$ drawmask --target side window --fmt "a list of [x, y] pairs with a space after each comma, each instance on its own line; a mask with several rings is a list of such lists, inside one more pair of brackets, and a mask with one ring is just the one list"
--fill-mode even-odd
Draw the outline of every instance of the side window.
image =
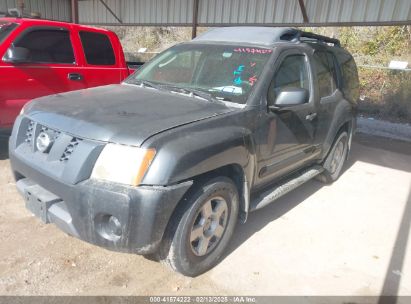
[[336, 76], [336, 72], [334, 66], [333, 59], [332, 55], [325, 52], [315, 52], [314, 57], [314, 61], [316, 69], [317, 75], [318, 87], [320, 98], [329, 96], [333, 94], [336, 89], [336, 84], [335, 80]]
[[338, 86], [338, 79], [336, 65], [335, 58], [333, 54], [329, 52], [326, 52], [327, 60], [328, 65], [332, 76], [334, 80], [335, 88], [334, 88], [335, 90]]
[[17, 24], [11, 23], [0, 22], [0, 43], [2, 43], [10, 34], [17, 26]]
[[32, 31], [25, 34], [14, 43], [14, 47], [19, 47], [26, 48], [29, 52], [30, 62], [37, 63], [50, 63], [71, 64], [75, 63], [74, 54], [70, 38], [70, 34], [68, 31], [48, 29], [46, 30], [41, 29]]
[[108, 36], [107, 35], [98, 33], [81, 31], [80, 33], [80, 37], [84, 50], [87, 63], [91, 65], [115, 65], [115, 57], [112, 45]]
[[343, 81], [342, 86], [342, 90], [344, 95], [349, 101], [353, 102], [357, 102], [359, 95], [359, 84], [357, 68], [353, 58], [348, 55], [342, 55], [338, 56], [341, 67]]
[[288, 88], [303, 88], [309, 90], [309, 81], [307, 67], [304, 55], [290, 55], [285, 58], [276, 72], [272, 81], [270, 85], [268, 97], [269, 103], [271, 105], [273, 105], [277, 96], [281, 90]]

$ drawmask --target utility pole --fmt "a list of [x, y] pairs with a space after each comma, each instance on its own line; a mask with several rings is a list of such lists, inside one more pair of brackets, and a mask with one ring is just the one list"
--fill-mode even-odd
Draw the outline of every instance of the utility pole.
[[71, 22], [74, 23], [79, 23], [78, 6], [78, 0], [71, 0]]
[[193, 9], [192, 32], [192, 38], [194, 39], [197, 35], [198, 18], [199, 4], [199, 0], [193, 0]]

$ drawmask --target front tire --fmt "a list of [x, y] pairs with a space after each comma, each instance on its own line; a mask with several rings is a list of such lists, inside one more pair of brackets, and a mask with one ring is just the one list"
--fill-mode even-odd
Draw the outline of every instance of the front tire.
[[218, 263], [233, 234], [238, 216], [239, 202], [238, 192], [236, 187], [230, 179], [225, 177], [219, 177], [211, 180], [197, 187], [186, 200], [183, 206], [181, 206], [166, 233], [162, 246], [162, 251], [163, 261], [175, 271], [179, 272], [187, 276], [196, 276], [210, 269]]

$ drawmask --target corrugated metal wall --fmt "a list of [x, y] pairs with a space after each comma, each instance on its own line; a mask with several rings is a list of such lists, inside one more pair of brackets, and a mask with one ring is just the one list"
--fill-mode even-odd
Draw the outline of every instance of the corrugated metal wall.
[[[70, 0], [25, 0], [25, 12], [40, 12], [42, 17], [47, 19], [63, 21], [71, 21], [71, 7]], [[0, 11], [6, 11], [11, 8], [17, 8], [17, 0], [0, 0]]]
[[[295, 24], [303, 23], [303, 19], [300, 7], [297, 0], [200, 0], [200, 14], [199, 23], [210, 24], [247, 23], [268, 24], [272, 23]], [[308, 16], [309, 22], [314, 24], [335, 23], [370, 22], [404, 21], [411, 20], [411, 0], [304, 0]]]
[[305, 0], [309, 21], [315, 23], [340, 22], [376, 22], [399, 21], [411, 20], [411, 0], [334, 0], [330, 1], [326, 0]]
[[[303, 19], [298, 0], [199, 0], [198, 24], [203, 25], [238, 24], [303, 24]], [[411, 0], [304, 0], [310, 23], [318, 25], [329, 23], [376, 22], [385, 22], [389, 21], [402, 22], [407, 21], [411, 24]], [[194, 0], [104, 0], [115, 13], [125, 24], [163, 25], [188, 25], [192, 24], [193, 6]], [[98, 24], [118, 24], [116, 20], [105, 8], [99, 0], [80, 0], [79, 5], [79, 17], [81, 23]]]
[[206, 24], [214, 23], [219, 24], [227, 24], [231, 23], [235, 24], [244, 23], [302, 23], [303, 19], [301, 11], [297, 0], [210, 0], [202, 1], [200, 0], [199, 15], [199, 24]]
[[[111, 9], [124, 23], [137, 24], [183, 24], [192, 23], [193, 5], [193, 0], [105, 0], [105, 2]], [[79, 19], [81, 23], [118, 23], [112, 15], [103, 5], [99, 0], [94, 0], [90, 1], [79, 1]]]
[[[298, 25], [304, 23], [298, 0], [199, 0], [198, 23], [204, 26], [238, 24], [293, 24]], [[323, 25], [332, 23], [389, 22], [406, 22], [411, 23], [411, 0], [304, 0], [310, 24]], [[191, 25], [193, 16], [193, 6], [194, 0], [104, 0], [106, 3], [125, 24], [160, 25]], [[71, 21], [71, 11], [70, 0], [24, 0], [26, 11], [33, 11], [40, 12], [44, 18], [56, 20]], [[118, 24], [118, 22], [99, 0], [79, 0], [79, 19], [81, 23], [94, 24]], [[0, 12], [8, 9], [17, 7], [17, 0], [0, 0]]]

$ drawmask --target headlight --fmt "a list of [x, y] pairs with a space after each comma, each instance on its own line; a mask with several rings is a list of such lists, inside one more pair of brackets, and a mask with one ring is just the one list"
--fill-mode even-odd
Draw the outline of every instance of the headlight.
[[109, 181], [136, 186], [140, 184], [154, 157], [156, 152], [154, 149], [145, 149], [115, 144], [107, 144], [101, 153], [94, 167], [91, 178]]

